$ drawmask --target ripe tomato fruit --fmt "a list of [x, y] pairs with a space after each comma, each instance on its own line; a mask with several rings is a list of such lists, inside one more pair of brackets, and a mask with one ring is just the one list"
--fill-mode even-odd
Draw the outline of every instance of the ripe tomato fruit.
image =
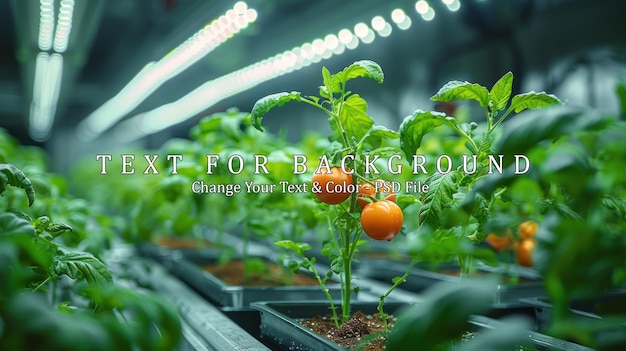
[[[357, 196], [357, 201], [362, 210], [367, 205], [376, 200], [389, 200], [396, 203], [396, 194], [392, 192], [391, 184], [387, 181], [381, 179], [377, 179], [372, 181], [373, 184], [378, 184], [378, 194], [376, 191], [376, 186], [369, 183], [364, 183], [359, 186]], [[370, 201], [366, 200], [369, 199]]]
[[532, 253], [535, 247], [536, 243], [534, 239], [524, 239], [519, 242], [516, 246], [516, 256], [518, 263], [523, 266], [530, 267], [532, 266]]
[[331, 167], [331, 174], [322, 173], [320, 174], [314, 173], [312, 177], [312, 185], [321, 187], [321, 191], [317, 192], [314, 192], [318, 199], [323, 202], [328, 204], [335, 205], [340, 203], [347, 199], [351, 194], [348, 190], [348, 185], [353, 185], [353, 179], [351, 174], [347, 174], [342, 171], [340, 167]]
[[364, 232], [371, 238], [375, 240], [384, 240], [391, 241], [401, 230], [403, 222], [403, 214], [401, 209], [396, 203], [389, 200], [382, 200], [367, 204], [362, 211], [360, 220]]
[[521, 240], [534, 238], [536, 233], [538, 229], [538, 225], [536, 222], [532, 221], [529, 220], [522, 223], [518, 226], [518, 230]]
[[514, 242], [512, 234], [510, 230], [506, 231], [505, 235], [501, 236], [491, 233], [487, 236], [486, 241], [493, 249], [497, 251], [501, 251], [510, 249], [514, 246]]

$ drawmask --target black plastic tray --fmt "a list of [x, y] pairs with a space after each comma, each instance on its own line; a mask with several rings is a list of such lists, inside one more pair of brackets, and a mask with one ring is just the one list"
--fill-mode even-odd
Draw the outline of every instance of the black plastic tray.
[[[329, 312], [328, 303], [320, 301], [295, 301], [291, 302], [254, 302], [251, 307], [260, 311], [261, 315], [261, 337], [270, 339], [275, 343], [282, 346], [284, 350], [317, 351], [345, 351], [346, 349], [326, 338], [300, 325], [299, 320], [307, 319], [319, 315], [324, 315]], [[528, 342], [534, 345], [539, 350], [593, 351], [590, 348], [555, 338], [533, 331], [528, 331]], [[483, 328], [497, 328], [505, 323], [493, 318], [484, 316], [472, 316], [468, 328], [479, 330]], [[365, 302], [361, 303], [357, 302], [351, 305], [353, 311], [359, 310], [367, 314], [372, 314], [376, 312], [377, 303]], [[385, 312], [389, 314], [394, 314], [402, 308], [409, 305], [405, 303], [386, 303]], [[503, 310], [496, 310], [494, 317], [502, 317], [513, 314], [518, 314], [521, 310], [516, 308], [507, 313]]]
[[[512, 266], [495, 268], [481, 265], [476, 269], [481, 273], [507, 277], [516, 276], [526, 282], [522, 283], [501, 283], [497, 285], [493, 295], [493, 307], [512, 307], [525, 305], [518, 300], [525, 298], [546, 296], [541, 277], [534, 271]], [[407, 278], [400, 288], [409, 291], [419, 293], [439, 282], [459, 282], [461, 278], [454, 275], [441, 273], [446, 270], [458, 270], [458, 264], [445, 264], [438, 267], [439, 271], [435, 271], [419, 266], [414, 267]], [[390, 283], [394, 277], [402, 276], [408, 266], [408, 262], [404, 263], [381, 260], [369, 260], [359, 266], [359, 275], [374, 280]]]
[[[309, 286], [233, 286], [229, 285], [214, 275], [204, 270], [201, 266], [207, 264], [213, 264], [217, 262], [217, 257], [195, 255], [191, 257], [172, 257], [162, 262], [165, 267], [207, 299], [216, 305], [222, 307], [234, 307], [239, 308], [248, 306], [253, 301], [271, 301], [282, 300], [286, 301], [307, 299], [314, 300], [324, 299], [326, 296], [319, 285]], [[339, 298], [341, 294], [340, 284], [327, 284], [329, 292], [333, 298]], [[300, 274], [310, 275], [309, 271], [301, 270]], [[265, 257], [260, 257], [268, 262], [273, 262]]]

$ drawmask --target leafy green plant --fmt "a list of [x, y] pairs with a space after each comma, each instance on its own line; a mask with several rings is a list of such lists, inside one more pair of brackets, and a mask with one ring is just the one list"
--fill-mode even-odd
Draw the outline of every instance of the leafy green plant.
[[[3, 283], [0, 287], [0, 348], [15, 350], [30, 349], [67, 350], [104, 350], [117, 349], [170, 350], [176, 347], [180, 338], [180, 324], [177, 311], [169, 304], [152, 294], [143, 294], [115, 285], [110, 269], [95, 255], [72, 246], [80, 237], [67, 239], [74, 231], [74, 227], [58, 221], [54, 218], [67, 218], [79, 224], [81, 232], [88, 215], [75, 205], [75, 199], [68, 198], [57, 193], [47, 174], [43, 170], [36, 171], [37, 179], [34, 183], [22, 170], [12, 164], [2, 163], [0, 167], [0, 193], [2, 197], [0, 217], [0, 279]], [[131, 313], [137, 317], [138, 322], [120, 321], [114, 312]], [[13, 151], [4, 153], [8, 158], [21, 151], [17, 145]], [[151, 325], [157, 326], [161, 333], [158, 337]], [[78, 211], [78, 216], [73, 216], [72, 208]], [[43, 189], [42, 194], [38, 194], [36, 188]], [[39, 200], [43, 201], [43, 206], [38, 207]]]
[[[400, 128], [400, 141], [403, 152], [409, 157], [419, 151], [424, 137], [436, 128], [446, 126], [458, 134], [465, 143], [469, 154], [449, 156], [448, 171], [434, 173], [425, 180], [431, 190], [420, 198], [419, 225], [415, 232], [432, 231], [428, 237], [440, 242], [451, 240], [458, 243], [452, 253], [458, 258], [463, 274], [467, 274], [471, 266], [471, 257], [475, 256], [494, 261], [468, 243], [481, 243], [492, 229], [490, 225], [491, 214], [505, 195], [506, 189], [495, 189], [491, 192], [483, 192], [473, 198], [473, 206], [464, 208], [462, 206], [468, 192], [472, 192], [477, 182], [486, 177], [515, 177], [513, 169], [500, 170], [498, 167], [512, 164], [515, 156], [521, 157], [520, 150], [511, 146], [508, 138], [502, 135], [500, 126], [511, 114], [530, 109], [538, 109], [562, 103], [556, 96], [542, 92], [530, 92], [512, 96], [513, 73], [508, 72], [497, 81], [491, 89], [476, 83], [452, 81], [444, 85], [430, 100], [448, 103], [466, 100], [477, 102], [484, 111], [486, 120], [482, 123], [458, 123], [455, 118], [439, 112], [418, 110], [404, 119]], [[521, 174], [525, 173], [517, 170]]]
[[[305, 96], [300, 92], [295, 91], [273, 94], [258, 100], [251, 111], [251, 121], [253, 126], [262, 131], [262, 119], [272, 109], [293, 101], [307, 104], [323, 112], [327, 117], [332, 133], [329, 137], [330, 143], [319, 163], [320, 169], [314, 173], [311, 183], [311, 189], [318, 199], [327, 219], [329, 236], [325, 240], [321, 254], [329, 257], [330, 269], [326, 275], [321, 276], [315, 267], [316, 258], [307, 254], [313, 248], [307, 243], [284, 240], [276, 241], [276, 245], [293, 251], [300, 260], [292, 263], [294, 268], [303, 268], [312, 272], [327, 295], [335, 322], [338, 327], [350, 317], [350, 307], [351, 295], [359, 289], [353, 285], [352, 267], [358, 248], [367, 241], [361, 239], [363, 231], [361, 211], [358, 201], [356, 188], [363, 184], [376, 185], [372, 178], [377, 175], [366, 173], [366, 164], [369, 159], [390, 154], [400, 150], [396, 147], [388, 145], [386, 141], [399, 138], [398, 133], [383, 126], [375, 125], [374, 119], [367, 114], [367, 103], [365, 99], [347, 88], [348, 81], [361, 77], [372, 79], [379, 84], [383, 82], [384, 75], [379, 65], [372, 61], [364, 60], [353, 63], [334, 75], [326, 67], [322, 68], [323, 85], [319, 89], [319, 96]], [[340, 314], [326, 287], [327, 282], [335, 274], [339, 275], [342, 292]], [[368, 198], [361, 201], [386, 203], [386, 208], [393, 210], [402, 225], [402, 213], [397, 204], [389, 200]], [[398, 226], [384, 235], [390, 241], [400, 231]], [[376, 210], [379, 214], [379, 223], [383, 224], [387, 219], [385, 214]], [[342, 189], [329, 190], [327, 183], [331, 186], [338, 184], [343, 185]], [[322, 166], [322, 162], [327, 162], [326, 168]], [[370, 202], [366, 207], [376, 205]]]

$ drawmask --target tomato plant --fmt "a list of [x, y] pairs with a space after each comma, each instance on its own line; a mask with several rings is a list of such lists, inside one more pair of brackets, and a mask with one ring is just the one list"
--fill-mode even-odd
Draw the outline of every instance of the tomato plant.
[[[269, 95], [256, 102], [251, 112], [252, 125], [263, 132], [262, 119], [272, 109], [291, 101], [307, 104], [322, 111], [328, 118], [332, 133], [329, 137], [330, 143], [325, 150], [324, 156], [330, 164], [328, 170], [331, 174], [312, 175], [312, 182], [317, 185], [334, 183], [355, 184], [372, 183], [371, 176], [365, 172], [368, 157], [386, 155], [400, 151], [397, 147], [386, 145], [386, 141], [399, 138], [399, 133], [374, 123], [374, 119], [367, 114], [367, 103], [364, 98], [347, 89], [347, 81], [361, 77], [372, 79], [378, 83], [383, 83], [384, 75], [379, 65], [372, 61], [362, 59], [346, 67], [341, 71], [332, 75], [326, 67], [322, 68], [322, 85], [319, 90], [319, 96], [305, 96], [300, 92], [286, 92]], [[335, 322], [337, 326], [349, 318], [351, 294], [359, 288], [353, 286], [352, 263], [359, 247], [365, 243], [361, 236], [364, 230], [373, 236], [383, 236], [380, 231], [376, 232], [371, 224], [379, 208], [386, 207], [394, 220], [389, 221], [384, 234], [385, 239], [392, 239], [401, 229], [403, 220], [402, 211], [396, 204], [387, 200], [367, 199], [359, 199], [363, 201], [374, 201], [363, 209], [362, 214], [356, 189], [345, 189], [337, 194], [328, 194], [325, 187], [312, 188], [312, 192], [321, 200], [323, 209], [328, 222], [329, 236], [321, 253], [330, 257], [330, 274], [321, 278], [313, 264], [315, 260], [308, 257], [306, 251], [312, 249], [310, 245], [290, 240], [282, 240], [275, 243], [279, 246], [292, 250], [301, 260], [297, 265], [313, 272], [324, 291], [328, 292], [324, 285], [333, 274], [339, 274], [342, 292], [340, 315], [332, 298], [327, 294]], [[339, 164], [353, 173], [348, 179], [336, 168]], [[385, 298], [381, 298], [379, 310], [383, 316], [382, 309]]]
[[[50, 189], [54, 185], [41, 169], [36, 183], [30, 180], [26, 173], [12, 164], [0, 163], [0, 193], [2, 197], [0, 217], [0, 279], [3, 283], [0, 289], [0, 319], [3, 323], [0, 338], [0, 349], [43, 349], [84, 350], [86, 344], [93, 350], [121, 349], [172, 350], [177, 346], [180, 335], [180, 323], [176, 309], [155, 295], [138, 292], [116, 285], [110, 270], [98, 256], [73, 246], [80, 237], [66, 239], [76, 230], [81, 231], [82, 217], [94, 214], [76, 206], [76, 199], [44, 191], [42, 187]], [[113, 314], [115, 309], [123, 314], [131, 311], [141, 327], [131, 327]], [[55, 220], [64, 217], [80, 225], [76, 228]], [[160, 328], [160, 336], [155, 339], [151, 329], [152, 322]], [[43, 208], [38, 206], [40, 200], [50, 211], [42, 215]], [[96, 236], [96, 220], [90, 223], [91, 230]], [[101, 254], [104, 247], [100, 246], [96, 249]], [[62, 288], [57, 282], [63, 282]]]
[[390, 241], [401, 231], [404, 218], [403, 217], [402, 211], [398, 205], [389, 200], [383, 200], [370, 203], [363, 208], [360, 219], [364, 233], [371, 238], [375, 240], [385, 240]]

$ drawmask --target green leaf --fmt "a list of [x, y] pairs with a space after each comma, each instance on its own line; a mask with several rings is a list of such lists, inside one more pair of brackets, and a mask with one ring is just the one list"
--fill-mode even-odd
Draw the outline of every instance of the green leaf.
[[501, 128], [502, 133], [492, 148], [496, 154], [524, 154], [532, 148], [536, 147], [540, 141], [554, 139], [564, 135], [568, 135], [583, 130], [592, 130], [605, 127], [611, 119], [609, 116], [603, 115], [592, 111], [567, 107], [562, 107], [527, 115], [522, 118], [514, 118], [504, 123]]
[[400, 146], [407, 158], [412, 161], [413, 154], [420, 148], [423, 137], [429, 132], [435, 128], [445, 124], [455, 129], [459, 129], [456, 120], [452, 117], [447, 116], [443, 113], [428, 111], [423, 111], [418, 109], [404, 119], [399, 128], [400, 138]]
[[331, 74], [328, 69], [324, 66], [322, 68], [322, 75], [323, 79], [324, 89], [320, 88], [320, 95], [324, 96], [325, 97], [329, 97], [328, 93], [328, 89], [331, 87], [332, 83], [332, 79]]
[[311, 246], [307, 244], [294, 242], [290, 240], [283, 240], [275, 242], [274, 241], [274, 245], [293, 251], [301, 256], [304, 256], [304, 251], [310, 250]]
[[5, 191], [7, 185], [19, 187], [23, 189], [26, 193], [28, 200], [28, 205], [31, 207], [35, 200], [35, 190], [31, 182], [21, 170], [11, 164], [0, 164], [0, 195]]
[[97, 284], [112, 283], [113, 279], [109, 270], [104, 264], [104, 263], [89, 253], [76, 251], [76, 252], [67, 251], [60, 249], [58, 255], [54, 257], [53, 265], [54, 273], [58, 275], [64, 274], [73, 279], [84, 279], [90, 284]]
[[561, 101], [554, 95], [543, 92], [537, 93], [531, 90], [531, 92], [515, 95], [512, 100], [511, 105], [509, 108], [510, 109], [517, 113], [527, 109], [535, 109], [547, 107], [552, 105], [561, 104]]
[[457, 182], [461, 174], [455, 171], [445, 174], [436, 173], [425, 180], [429, 187], [429, 192], [424, 195], [423, 204], [419, 211], [419, 219], [420, 223], [426, 223], [435, 228], [441, 226], [441, 221], [445, 216], [445, 210], [451, 207], [453, 196], [456, 192], [458, 188]]
[[505, 109], [511, 96], [512, 90], [513, 74], [509, 71], [502, 77], [496, 82], [489, 93], [490, 108], [493, 114], [497, 112]]
[[25, 236], [34, 236], [35, 232], [33, 227], [30, 222], [25, 219], [19, 217], [15, 214], [10, 212], [0, 213], [0, 234], [4, 236], [24, 235]]
[[362, 61], [357, 61], [345, 68], [340, 72], [332, 76], [331, 84], [327, 85], [333, 93], [339, 93], [349, 80], [360, 77], [370, 78], [374, 80], [379, 84], [383, 82], [384, 78], [384, 74], [380, 66], [376, 63], [370, 60], [360, 60]]
[[392, 283], [395, 284], [402, 283], [406, 282], [406, 279], [402, 277], [396, 277], [392, 278]]
[[400, 137], [399, 133], [393, 130], [387, 128], [383, 126], [375, 125], [365, 134], [363, 141], [363, 143], [368, 145], [372, 149], [378, 148], [381, 144], [383, 139], [395, 139]]
[[622, 82], [617, 85], [616, 90], [616, 94], [617, 94], [620, 105], [620, 109], [622, 117], [626, 117], [626, 83]]
[[[350, 95], [340, 107], [339, 119], [349, 138], [355, 137], [359, 141], [368, 132], [375, 122], [371, 117], [367, 115], [367, 102], [357, 94]], [[338, 134], [337, 126], [333, 126], [333, 128]]]
[[272, 108], [281, 106], [288, 102], [295, 100], [296, 101], [301, 101], [301, 93], [296, 91], [291, 92], [283, 92], [269, 95], [258, 100], [254, 105], [251, 112], [251, 122], [254, 127], [260, 131], [263, 131], [262, 125], [261, 125], [264, 115], [269, 112]]
[[461, 100], [474, 100], [478, 102], [483, 109], [487, 109], [489, 100], [489, 91], [484, 87], [478, 84], [465, 81], [450, 81], [441, 88], [435, 95], [431, 97], [431, 101], [444, 102], [451, 102]]

